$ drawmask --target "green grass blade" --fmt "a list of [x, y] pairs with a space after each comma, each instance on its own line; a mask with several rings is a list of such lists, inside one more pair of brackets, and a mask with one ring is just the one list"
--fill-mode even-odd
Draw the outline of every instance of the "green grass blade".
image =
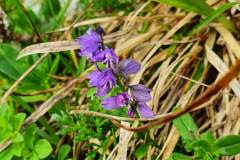
[[[215, 10], [212, 7], [207, 4], [205, 0], [155, 0], [155, 1], [169, 5], [173, 6], [177, 8], [182, 8], [184, 10], [193, 12], [197, 13], [202, 16], [209, 16]], [[231, 21], [227, 20], [224, 16], [222, 16], [218, 18], [218, 20], [224, 27], [228, 29], [234, 33], [238, 33], [238, 32]]]
[[223, 5], [216, 10], [212, 12], [211, 13], [211, 14], [201, 21], [200, 22], [198, 25], [196, 25], [190, 33], [190, 35], [192, 35], [200, 31], [207, 25], [214, 20], [218, 18], [221, 14], [235, 5], [237, 4], [235, 3], [227, 3]]
[[193, 12], [197, 13], [201, 15], [207, 15], [214, 10], [203, 0], [157, 0], [158, 2], [167, 4], [173, 6], [177, 8], [182, 8], [184, 10]]

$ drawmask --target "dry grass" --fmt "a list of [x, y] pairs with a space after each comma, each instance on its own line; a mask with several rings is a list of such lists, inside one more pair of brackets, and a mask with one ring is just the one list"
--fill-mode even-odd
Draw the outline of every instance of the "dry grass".
[[[137, 16], [148, 4], [148, 2], [128, 16], [119, 16], [93, 19], [80, 22], [74, 25], [74, 27], [98, 23], [108, 32], [107, 36], [110, 44], [113, 45], [118, 55], [123, 58], [132, 57], [142, 64], [140, 72], [131, 78], [131, 83], [135, 84], [140, 82], [145, 84], [152, 89], [152, 99], [149, 103], [149, 105], [157, 115], [163, 116], [171, 111], [176, 106], [185, 107], [200, 95], [213, 83], [228, 72], [230, 66], [236, 62], [237, 58], [240, 58], [240, 49], [239, 42], [235, 36], [219, 24], [210, 24], [199, 34], [189, 37], [181, 37], [181, 40], [175, 41], [173, 35], [187, 25], [190, 26], [196, 16], [196, 13], [187, 13], [179, 9], [173, 12], [170, 7], [162, 4], [156, 5], [152, 14], [144, 17]], [[216, 137], [224, 135], [240, 133], [240, 85], [237, 76], [224, 90], [219, 92], [205, 103], [199, 106], [192, 113], [193, 118], [196, 120], [201, 132], [207, 130], [211, 130]], [[166, 159], [173, 151], [179, 139], [179, 134], [171, 123], [167, 123], [157, 128], [150, 129], [150, 137], [162, 148], [150, 147], [147, 156], [148, 160], [154, 155], [159, 159]], [[108, 150], [105, 156], [106, 159], [131, 159], [134, 150], [137, 144], [143, 143], [134, 137], [134, 132], [120, 128], [116, 133], [116, 138], [119, 138], [119, 143], [115, 146], [113, 150]], [[54, 103], [67, 96], [82, 79], [78, 78], [69, 83], [55, 94], [27, 119], [26, 123], [34, 122], [51, 108]], [[146, 20], [150, 23], [148, 30], [143, 34], [138, 32], [139, 27], [141, 27]], [[67, 47], [62, 46], [57, 48], [53, 47], [56, 51], [69, 49], [71, 45], [76, 47], [75, 43], [71, 41], [67, 41]], [[31, 46], [33, 48], [24, 49], [23, 53], [33, 53], [43, 52], [38, 48]], [[141, 122], [137, 120], [133, 123], [122, 121], [121, 123], [126, 126], [138, 127]], [[168, 49], [166, 49], [166, 45], [175, 45], [174, 51], [170, 54]], [[69, 28], [69, 26], [56, 31], [57, 34]], [[105, 116], [87, 112], [89, 113], [85, 113], [97, 116]], [[113, 37], [110, 36], [113, 31], [117, 34]], [[203, 70], [198, 73], [200, 66], [203, 66]], [[45, 44], [51, 49], [51, 43]], [[237, 155], [234, 159], [240, 159]], [[45, 48], [47, 52], [52, 51]], [[83, 97], [82, 102], [87, 97]], [[119, 121], [124, 119], [118, 118]], [[222, 158], [226, 160], [229, 158]]]

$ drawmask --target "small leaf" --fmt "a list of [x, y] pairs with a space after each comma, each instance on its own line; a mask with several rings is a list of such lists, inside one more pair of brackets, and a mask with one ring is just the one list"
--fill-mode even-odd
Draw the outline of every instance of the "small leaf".
[[87, 92], [87, 97], [90, 98], [88, 97], [93, 97], [96, 92], [96, 88], [89, 88]]
[[213, 145], [213, 150], [216, 155], [229, 156], [235, 155], [239, 153], [240, 153], [240, 136], [236, 135], [228, 135], [230, 136], [225, 136], [218, 139], [217, 139]]
[[192, 159], [188, 156], [180, 153], [173, 153], [169, 158], [168, 160], [190, 160]]
[[72, 148], [68, 145], [62, 145], [59, 150], [58, 152], [57, 159], [58, 160], [65, 160], [71, 149]]
[[149, 146], [148, 144], [142, 144], [138, 146], [135, 152], [135, 156], [137, 157], [137, 160], [141, 160], [142, 159], [146, 156]]
[[2, 152], [0, 152], [0, 160], [11, 160], [13, 156], [12, 152], [10, 148], [8, 148]]
[[198, 133], [198, 129], [193, 119], [190, 114], [185, 114], [181, 116], [173, 121], [173, 123], [177, 130], [180, 134], [183, 139], [188, 141], [191, 142], [196, 138], [194, 136], [197, 131]]
[[34, 147], [34, 149], [40, 159], [43, 159], [49, 156], [52, 151], [52, 149], [51, 145], [48, 141], [44, 139], [39, 139], [41, 140], [38, 140]]
[[27, 103], [36, 102], [44, 101], [48, 98], [46, 94], [38, 94], [38, 95], [24, 96], [19, 96], [23, 101]]
[[[181, 8], [187, 11], [191, 11], [200, 14], [202, 16], [209, 16], [215, 10], [210, 6], [209, 6], [205, 0], [154, 0], [158, 2], [167, 4], [173, 6], [177, 8]], [[226, 28], [232, 31], [237, 33], [237, 31], [232, 22], [227, 19], [223, 16], [219, 16], [217, 20]]]
[[211, 132], [207, 131], [205, 132], [200, 135], [200, 139], [204, 140], [211, 144], [214, 143], [215, 139]]
[[15, 115], [14, 118], [13, 125], [14, 123], [14, 131], [17, 130], [19, 130], [23, 122], [26, 117], [26, 114], [24, 113], [19, 113]]
[[37, 125], [33, 124], [29, 126], [25, 129], [24, 136], [24, 141], [27, 147], [31, 148], [31, 150], [34, 146], [34, 143], [36, 131], [36, 126]]
[[12, 142], [15, 143], [22, 142], [24, 139], [21, 133], [17, 132], [12, 139]]
[[191, 148], [195, 148], [196, 149], [200, 148], [204, 151], [207, 152], [211, 152], [211, 145], [205, 140], [197, 139], [199, 140], [195, 140], [191, 145]]
[[12, 144], [11, 147], [12, 154], [18, 157], [20, 157], [22, 155], [23, 147], [24, 149], [23, 143], [14, 143], [16, 144]]
[[202, 30], [200, 29], [202, 29], [212, 21], [217, 18], [224, 12], [234, 6], [237, 3], [226, 3], [224, 4], [216, 10], [212, 12], [211, 13], [211, 14], [204, 19], [200, 21], [200, 23], [196, 25], [190, 33], [190, 35], [192, 35], [200, 31]]
[[30, 155], [29, 160], [39, 160], [39, 158], [37, 154], [37, 153], [34, 152]]

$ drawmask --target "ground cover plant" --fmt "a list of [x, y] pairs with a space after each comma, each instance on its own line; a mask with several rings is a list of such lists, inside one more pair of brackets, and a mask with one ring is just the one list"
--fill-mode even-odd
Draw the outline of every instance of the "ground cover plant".
[[240, 68], [239, 21], [240, 13], [238, 1], [210, 0], [153, 0], [149, 1], [137, 0], [85, 0], [81, 1], [61, 0], [1, 0], [0, 5], [0, 128], [0, 160], [25, 160], [54, 159], [61, 160], [96, 159], [123, 160], [128, 159], [195, 160], [225, 160], [240, 159], [240, 92], [239, 73]]

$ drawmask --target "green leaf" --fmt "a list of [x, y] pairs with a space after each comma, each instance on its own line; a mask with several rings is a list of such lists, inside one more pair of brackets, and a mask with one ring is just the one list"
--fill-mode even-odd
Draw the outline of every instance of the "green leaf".
[[51, 145], [48, 141], [44, 139], [39, 139], [41, 140], [38, 140], [34, 147], [34, 149], [40, 159], [43, 159], [49, 156], [52, 151], [52, 149]]
[[186, 114], [185, 114], [174, 120], [173, 119], [173, 123], [177, 130], [180, 134], [183, 139], [189, 141], [187, 142], [191, 142], [195, 139], [195, 135], [198, 131], [198, 130], [197, 126], [189, 113], [188, 113]]
[[35, 137], [36, 133], [36, 125], [34, 124], [29, 125], [25, 130], [24, 133], [24, 141], [27, 147], [31, 148], [32, 150], [34, 146]]
[[213, 144], [215, 140], [215, 139], [211, 132], [209, 131], [207, 131], [205, 132], [200, 135], [200, 139], [204, 140], [211, 144]]
[[52, 0], [50, 1], [42, 1], [41, 5], [40, 14], [43, 15], [46, 20], [48, 20], [48, 19], [53, 17], [57, 15], [61, 8], [61, 6], [59, 0]]
[[15, 143], [11, 145], [11, 150], [12, 154], [18, 157], [19, 157], [23, 154], [22, 153], [24, 147], [23, 143]]
[[21, 133], [17, 132], [12, 139], [12, 142], [15, 143], [22, 142], [24, 139]]
[[173, 153], [169, 158], [168, 160], [192, 160], [190, 157], [180, 153]]
[[235, 155], [239, 153], [240, 153], [240, 136], [236, 135], [228, 135], [230, 136], [225, 136], [218, 139], [217, 139], [213, 145], [213, 150], [216, 155], [229, 156]]
[[5, 44], [1, 44], [0, 47], [0, 73], [7, 75], [7, 76], [13, 80], [15, 80], [22, 74], [24, 70], [22, 69], [26, 67], [24, 65], [19, 63], [15, 61], [17, 51], [9, 45]]
[[37, 94], [39, 95], [25, 96], [20, 96], [21, 99], [27, 103], [30, 102], [35, 102], [44, 101], [49, 97], [45, 94]]
[[62, 145], [59, 149], [57, 157], [57, 160], [65, 160], [71, 149], [72, 148], [68, 145]]
[[196, 149], [200, 148], [204, 151], [207, 152], [211, 152], [212, 148], [211, 149], [211, 144], [204, 140], [198, 139], [199, 140], [195, 140], [191, 145], [192, 148], [196, 148]]
[[[177, 8], [181, 8], [187, 11], [191, 11], [200, 14], [202, 16], [207, 16], [213, 12], [214, 12], [214, 9], [207, 4], [205, 0], [154, 0], [158, 2], [167, 4], [173, 6]], [[236, 33], [238, 32], [235, 28], [231, 21], [227, 20], [225, 17], [221, 16], [222, 17], [218, 17], [219, 23], [220, 21], [223, 25], [223, 26]]]
[[87, 97], [90, 98], [88, 97], [93, 97], [96, 92], [96, 88], [89, 88], [87, 92]]
[[[10, 79], [15, 80], [22, 75], [23, 72], [30, 66], [26, 60], [26, 59], [18, 61], [16, 61], [16, 58], [18, 51], [9, 44], [0, 44], [0, 73], [1, 73], [8, 76]], [[42, 77], [41, 77], [36, 74], [35, 75], [36, 71], [34, 71], [30, 74], [24, 80], [24, 82], [32, 83], [37, 82], [37, 84]]]
[[222, 13], [231, 8], [238, 3], [226, 3], [224, 4], [216, 10], [210, 13], [205, 19], [201, 20], [199, 24], [195, 26], [191, 32], [190, 31], [190, 35], [192, 35], [200, 31], [207, 25], [211, 22], [219, 17]]
[[77, 75], [81, 75], [79, 74], [83, 73], [84, 69], [85, 70], [87, 59], [84, 57], [80, 57], [78, 68], [77, 73]]
[[65, 15], [65, 14], [68, 8], [71, 3], [71, 0], [66, 0], [61, 8], [61, 9], [58, 14], [56, 18], [56, 20], [54, 24], [53, 23], [53, 28], [55, 28], [59, 26], [62, 22], [63, 19], [64, 21]]
[[30, 155], [29, 160], [39, 160], [39, 159], [38, 155], [34, 152]]
[[141, 160], [142, 159], [146, 156], [149, 146], [148, 144], [140, 144], [137, 148], [135, 152], [135, 156], [137, 157], [137, 160]]
[[28, 19], [25, 14], [21, 9], [22, 8], [19, 8], [18, 4], [13, 5], [15, 6], [11, 6], [15, 8], [13, 11], [8, 14], [8, 16], [10, 19], [11, 23], [11, 27], [13, 30], [13, 31], [21, 34], [26, 33], [32, 33], [32, 30], [31, 25]]
[[2, 129], [0, 132], [0, 143], [2, 143], [12, 137], [14, 134], [13, 132], [7, 129]]
[[156, 0], [159, 2], [167, 4], [175, 7], [185, 9], [183, 10], [195, 12], [201, 15], [207, 15], [214, 10], [204, 1], [206, 0]]
[[14, 126], [14, 130], [15, 128], [14, 132], [15, 130], [18, 131], [19, 130], [23, 122], [26, 117], [26, 114], [24, 113], [19, 113], [14, 116], [14, 121], [12, 122]]
[[0, 153], [0, 160], [11, 160], [13, 156], [13, 155], [10, 148], [7, 148], [7, 149], [1, 152]]

